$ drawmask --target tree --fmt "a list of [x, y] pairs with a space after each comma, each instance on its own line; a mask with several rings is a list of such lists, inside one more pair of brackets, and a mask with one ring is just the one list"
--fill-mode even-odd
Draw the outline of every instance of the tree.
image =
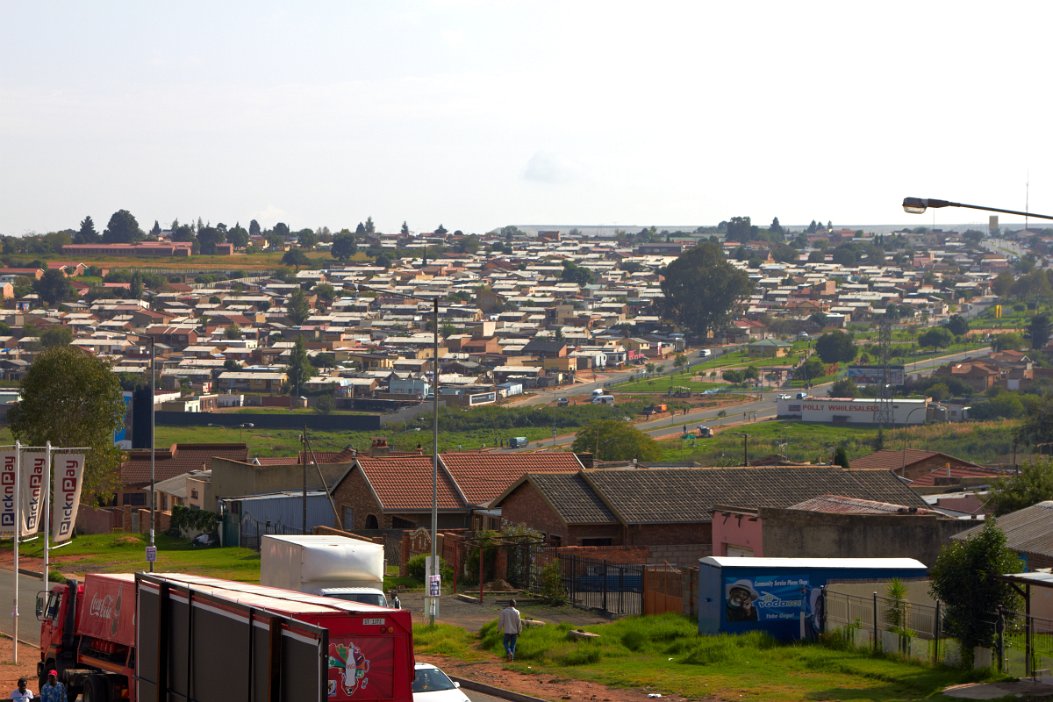
[[1022, 466], [1018, 474], [1010, 478], [993, 481], [988, 499], [985, 506], [999, 516], [1031, 506], [1043, 501], [1053, 500], [1053, 461], [1048, 458], [1040, 458]]
[[274, 234], [284, 239], [289, 237], [291, 233], [290, 227], [286, 223], [282, 222], [277, 222], [272, 230]]
[[314, 291], [317, 301], [321, 302], [327, 307], [332, 304], [336, 296], [336, 290], [330, 283], [321, 283], [315, 286]]
[[227, 232], [226, 237], [227, 241], [232, 244], [235, 249], [243, 249], [248, 245], [249, 239], [249, 232], [239, 225], [241, 224], [237, 224]]
[[732, 321], [737, 305], [752, 292], [753, 284], [746, 273], [732, 265], [725, 259], [721, 246], [716, 240], [709, 240], [684, 253], [667, 267], [661, 285], [664, 298], [661, 303], [663, 315], [702, 339], [707, 338], [710, 332], [722, 330]]
[[256, 219], [252, 219], [250, 222], [248, 232], [250, 236], [255, 237], [259, 236], [261, 233], [261, 227]]
[[230, 340], [242, 339], [242, 329], [236, 324], [233, 323], [224, 328], [224, 338]]
[[1021, 565], [1016, 554], [1006, 546], [1006, 536], [997, 527], [994, 519], [986, 521], [979, 533], [965, 540], [954, 540], [942, 549], [929, 573], [931, 594], [945, 605], [944, 621], [948, 634], [960, 640], [964, 668], [972, 669], [974, 646], [991, 646], [996, 632], [997, 613], [1000, 608], [1015, 609], [1016, 596], [1010, 583], [1002, 580], [999, 576], [1019, 570]]
[[306, 321], [310, 314], [310, 306], [307, 297], [302, 289], [298, 288], [290, 295], [287, 304], [287, 316], [292, 323], [296, 325], [301, 325]]
[[857, 352], [852, 335], [839, 331], [835, 331], [822, 335], [816, 340], [815, 349], [820, 358], [826, 363], [851, 362], [855, 357]]
[[967, 320], [960, 315], [953, 315], [947, 320], [946, 327], [950, 332], [956, 336], [963, 336], [969, 331], [969, 324]]
[[292, 350], [287, 371], [291, 393], [295, 396], [299, 396], [304, 384], [314, 373], [314, 369], [309, 360], [302, 337], [297, 337]]
[[825, 367], [821, 359], [816, 356], [812, 356], [799, 366], [795, 373], [795, 377], [803, 380], [810, 381], [823, 375]]
[[141, 240], [144, 235], [135, 218], [128, 210], [120, 209], [112, 215], [102, 236], [103, 243], [133, 243]]
[[69, 345], [73, 339], [73, 335], [72, 331], [69, 327], [56, 325], [50, 327], [40, 334], [40, 343], [43, 348], [49, 348]]
[[661, 455], [661, 449], [655, 440], [623, 421], [613, 420], [594, 420], [581, 428], [576, 436], [571, 449], [576, 453], [592, 452], [596, 460], [623, 460], [636, 459], [642, 461], [656, 460]]
[[65, 300], [74, 296], [74, 289], [62, 271], [56, 267], [45, 271], [42, 277], [32, 283], [32, 289], [47, 306], [53, 307]]
[[161, 228], [158, 221], [156, 219], [149, 233], [153, 238], [157, 238], [161, 233]]
[[845, 378], [834, 382], [828, 392], [830, 397], [843, 398], [855, 398], [858, 394], [858, 388], [853, 380]]
[[752, 226], [750, 217], [731, 217], [729, 221], [723, 223], [725, 232], [725, 237], [727, 241], [742, 242], [750, 241], [756, 238], [756, 228]]
[[400, 233], [403, 236], [410, 236], [410, 231], [408, 225], [406, 221], [404, 221], [401, 226]]
[[686, 355], [682, 353], [679, 353], [675, 356], [673, 364], [675, 368], [679, 371], [687, 364], [688, 360]]
[[110, 499], [119, 485], [120, 453], [113, 444], [113, 433], [121, 425], [125, 410], [119, 380], [106, 363], [76, 347], [60, 346], [44, 350], [37, 356], [21, 384], [21, 401], [13, 406], [9, 414], [11, 428], [15, 439], [32, 446], [42, 446], [49, 441], [55, 446], [85, 447], [86, 465], [82, 502], [88, 504]]
[[579, 266], [566, 259], [563, 263], [563, 270], [561, 276], [561, 280], [565, 282], [572, 282], [580, 286], [583, 286], [594, 282], [594, 275], [589, 269]]
[[342, 262], [346, 262], [354, 256], [357, 251], [357, 244], [354, 235], [347, 230], [343, 230], [334, 236], [330, 252], [332, 257]]
[[207, 226], [198, 231], [197, 237], [200, 253], [206, 255], [215, 255], [217, 244], [224, 243], [226, 236], [224, 232], [214, 227]]
[[291, 266], [297, 269], [304, 266], [308, 265], [310, 261], [305, 252], [299, 248], [293, 248], [288, 251], [282, 256], [281, 263], [284, 265]]
[[934, 327], [919, 335], [918, 338], [918, 344], [923, 347], [930, 347], [934, 350], [948, 346], [953, 342], [953, 335], [946, 327]]
[[96, 230], [92, 218], [87, 216], [80, 222], [80, 227], [74, 238], [74, 243], [81, 244], [96, 243], [99, 239], [99, 235]]
[[1050, 318], [1045, 314], [1039, 314], [1032, 318], [1029, 325], [1029, 330], [1030, 344], [1032, 349], [1040, 349], [1044, 347], [1050, 338], [1051, 328]]
[[139, 270], [135, 270], [132, 274], [129, 283], [129, 288], [130, 296], [134, 299], [138, 299], [142, 297], [144, 287], [143, 278]]
[[1003, 271], [997, 275], [991, 284], [991, 289], [994, 294], [1000, 297], [1006, 296], [1010, 291], [1015, 280], [1013, 274], [1008, 271]]
[[439, 236], [445, 236], [449, 231], [440, 223], [439, 227], [433, 233]]
[[372, 236], [375, 232], [375, 226], [371, 216], [367, 216], [367, 219], [364, 225], [365, 232], [368, 236]]

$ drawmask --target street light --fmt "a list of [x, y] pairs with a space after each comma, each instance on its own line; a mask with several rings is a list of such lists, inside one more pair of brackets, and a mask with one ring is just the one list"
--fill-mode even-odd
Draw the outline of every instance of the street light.
[[957, 207], [1037, 218], [1053, 220], [1053, 216], [999, 208], [955, 202], [940, 199], [909, 197], [903, 199], [903, 208], [907, 213], [916, 214], [923, 214], [929, 208]]
[[[439, 357], [439, 296], [423, 297], [380, 288], [374, 288], [361, 284], [354, 284], [356, 293], [362, 290], [394, 295], [407, 299], [432, 302], [433, 340], [433, 461], [431, 521], [431, 533], [430, 576], [439, 577], [441, 573], [437, 551], [437, 534], [438, 512], [437, 490], [438, 480], [438, 433]], [[430, 626], [434, 625], [438, 594], [432, 595], [431, 580], [428, 581], [425, 598]]]

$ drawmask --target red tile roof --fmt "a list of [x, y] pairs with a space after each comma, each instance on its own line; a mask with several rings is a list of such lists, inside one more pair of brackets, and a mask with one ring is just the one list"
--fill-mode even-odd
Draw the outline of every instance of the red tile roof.
[[979, 465], [939, 452], [907, 448], [908, 449], [883, 450], [852, 460], [851, 465], [851, 470], [882, 470], [899, 471], [903, 468], [937, 457], [941, 457], [954, 464], [980, 469]]
[[[432, 508], [433, 482], [433, 461], [431, 456], [372, 457], [359, 455], [356, 462], [373, 489], [384, 511], [426, 511]], [[466, 507], [464, 499], [447, 473], [440, 464], [437, 491], [438, 510], [461, 511]]]
[[513, 484], [529, 473], [575, 473], [583, 468], [574, 453], [569, 452], [533, 453], [501, 453], [457, 452], [440, 454], [441, 462], [453, 477], [470, 505], [487, 506]]
[[[167, 449], [157, 449], [154, 461], [155, 465], [154, 478], [156, 482], [171, 478], [193, 470], [208, 469], [211, 457], [220, 457], [243, 462], [247, 459], [248, 451], [246, 444], [176, 444]], [[121, 466], [120, 473], [122, 485], [126, 487], [147, 485], [150, 481], [150, 449], [135, 449]]]

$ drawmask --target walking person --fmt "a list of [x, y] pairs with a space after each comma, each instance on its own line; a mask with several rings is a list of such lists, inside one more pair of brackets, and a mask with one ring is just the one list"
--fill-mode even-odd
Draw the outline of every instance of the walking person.
[[510, 661], [514, 660], [517, 642], [518, 637], [522, 630], [522, 621], [520, 613], [516, 607], [516, 603], [515, 599], [511, 599], [507, 607], [501, 610], [499, 617], [499, 627], [503, 634], [503, 641], [507, 659]]
[[67, 692], [64, 684], [58, 681], [57, 677], [58, 675], [57, 670], [51, 669], [48, 674], [48, 681], [41, 687], [39, 699], [43, 702], [68, 702]]
[[20, 677], [17, 682], [17, 688], [11, 693], [11, 700], [14, 702], [28, 702], [34, 699], [34, 695], [31, 691], [27, 689], [27, 679], [24, 677]]

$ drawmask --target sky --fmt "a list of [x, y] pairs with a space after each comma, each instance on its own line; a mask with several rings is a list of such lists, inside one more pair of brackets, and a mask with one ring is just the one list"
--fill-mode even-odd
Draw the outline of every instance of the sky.
[[239, 0], [182, 2], [0, 0], [0, 234], [16, 235], [74, 228], [89, 214], [100, 231], [114, 210], [129, 209], [144, 227], [179, 221], [287, 223], [291, 228], [351, 228], [371, 215], [379, 231], [446, 229], [483, 232], [509, 224], [641, 226], [712, 225], [735, 216], [750, 216], [755, 224], [831, 221], [836, 225], [986, 223], [986, 213], [951, 208], [907, 216], [899, 205], [906, 195], [1053, 214], [1053, 133], [1046, 71], [1053, 2], [797, 2], [467, 0], [280, 2]]

